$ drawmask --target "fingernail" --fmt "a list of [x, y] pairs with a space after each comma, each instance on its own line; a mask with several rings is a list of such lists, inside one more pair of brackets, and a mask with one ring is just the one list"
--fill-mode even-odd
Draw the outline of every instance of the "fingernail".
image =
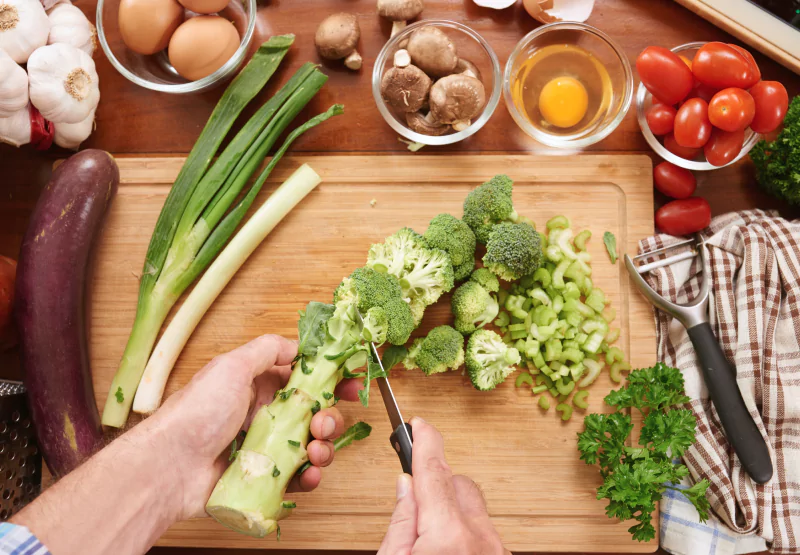
[[322, 438], [326, 439], [330, 437], [334, 434], [336, 425], [334, 418], [330, 416], [326, 416], [323, 421], [322, 426]]
[[321, 451], [320, 455], [323, 455], [322, 458], [323, 461], [329, 461], [332, 455], [332, 451], [329, 446], [325, 443], [321, 443], [319, 447]]
[[414, 416], [411, 420], [410, 424], [411, 422], [412, 426], [415, 421], [420, 423], [422, 424], [426, 424], [426, 422], [423, 418], [416, 416]]
[[407, 474], [402, 474], [398, 476], [396, 484], [396, 498], [398, 501], [405, 497], [409, 492], [411, 488], [411, 477]]

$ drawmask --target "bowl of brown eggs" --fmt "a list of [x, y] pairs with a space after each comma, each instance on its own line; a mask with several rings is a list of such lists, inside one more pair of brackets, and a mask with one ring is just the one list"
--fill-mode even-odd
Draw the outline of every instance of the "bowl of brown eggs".
[[225, 81], [236, 73], [244, 61], [255, 30], [257, 0], [98, 0], [96, 22], [99, 42], [115, 69], [132, 82], [148, 89], [177, 94], [195, 93], [207, 90]]

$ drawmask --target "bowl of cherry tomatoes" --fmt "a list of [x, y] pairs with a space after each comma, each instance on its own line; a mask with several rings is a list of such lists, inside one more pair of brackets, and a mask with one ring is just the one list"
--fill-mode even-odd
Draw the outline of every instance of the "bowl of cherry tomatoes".
[[763, 81], [756, 61], [748, 51], [736, 45], [717, 42], [694, 42], [668, 49], [656, 46], [647, 47], [637, 58], [636, 65], [641, 82], [636, 94], [637, 116], [642, 133], [653, 150], [664, 159], [688, 170], [713, 170], [733, 163], [745, 156], [764, 134], [773, 131], [781, 124], [788, 108], [788, 95], [783, 85], [774, 81]]

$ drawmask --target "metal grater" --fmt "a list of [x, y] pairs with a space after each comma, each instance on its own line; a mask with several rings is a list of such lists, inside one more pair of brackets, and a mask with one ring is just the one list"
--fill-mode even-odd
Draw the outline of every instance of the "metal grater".
[[0, 380], [0, 480], [2, 480], [2, 494], [0, 494], [0, 520], [7, 520], [38, 495], [41, 487], [42, 461], [32, 424], [25, 394], [26, 390], [22, 382], [7, 380]]

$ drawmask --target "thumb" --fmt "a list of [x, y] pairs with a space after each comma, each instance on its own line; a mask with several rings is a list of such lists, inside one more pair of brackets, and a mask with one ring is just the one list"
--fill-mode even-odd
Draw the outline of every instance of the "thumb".
[[387, 532], [383, 540], [377, 555], [410, 555], [418, 536], [417, 531], [417, 506], [413, 491], [411, 475], [403, 474], [398, 477], [396, 488], [397, 502]]

